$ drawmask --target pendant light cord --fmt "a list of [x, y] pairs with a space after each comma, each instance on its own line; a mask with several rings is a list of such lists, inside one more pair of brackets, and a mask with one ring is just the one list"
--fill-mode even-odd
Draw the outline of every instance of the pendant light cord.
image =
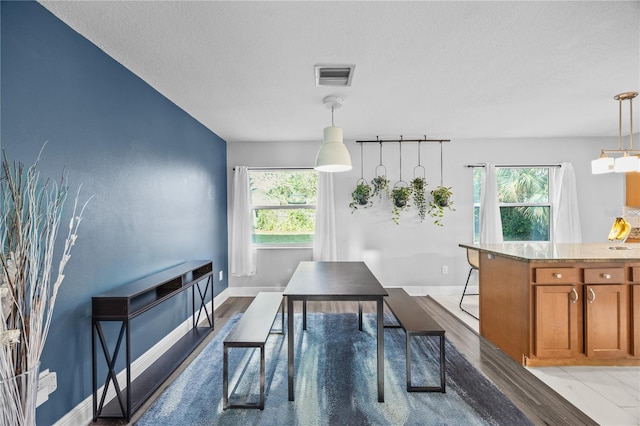
[[619, 99], [619, 145], [618, 149], [621, 150], [622, 150], [622, 104], [623, 100], [621, 99]]
[[631, 98], [629, 99], [630, 105], [630, 150], [633, 151], [633, 98]]

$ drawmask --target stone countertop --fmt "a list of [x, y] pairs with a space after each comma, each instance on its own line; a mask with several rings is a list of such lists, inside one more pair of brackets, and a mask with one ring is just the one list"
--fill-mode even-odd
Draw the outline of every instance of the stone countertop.
[[[460, 247], [474, 249], [478, 251], [523, 261], [534, 262], [538, 261], [551, 262], [562, 262], [566, 261], [577, 262], [609, 262], [613, 261], [640, 262], [640, 243], [626, 243], [622, 245], [615, 243], [554, 244], [549, 242], [511, 242], [499, 244], [459, 244]], [[619, 247], [621, 246], [629, 249], [612, 249], [609, 247]]]

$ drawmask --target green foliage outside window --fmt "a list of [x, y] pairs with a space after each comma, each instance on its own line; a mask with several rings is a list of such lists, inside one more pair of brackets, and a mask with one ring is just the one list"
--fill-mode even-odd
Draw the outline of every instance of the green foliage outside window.
[[312, 244], [315, 227], [315, 207], [317, 196], [317, 173], [312, 170], [251, 170], [249, 175], [254, 216], [254, 242], [261, 244]]
[[[498, 167], [496, 171], [496, 176], [504, 241], [550, 241], [550, 213], [551, 209], [549, 195], [549, 169], [545, 167], [541, 168], [518, 168]], [[474, 169], [474, 205], [474, 233], [475, 240], [479, 241], [479, 209], [482, 169]]]

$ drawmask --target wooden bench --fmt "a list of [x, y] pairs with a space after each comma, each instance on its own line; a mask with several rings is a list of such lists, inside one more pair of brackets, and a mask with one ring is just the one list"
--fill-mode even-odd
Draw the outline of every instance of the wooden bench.
[[[264, 409], [265, 365], [265, 344], [270, 334], [284, 334], [284, 319], [283, 292], [260, 292], [255, 298], [223, 342], [223, 408], [255, 408]], [[228, 390], [228, 351], [230, 347], [255, 348], [260, 348], [260, 399], [258, 403], [242, 403], [230, 404]], [[282, 306], [282, 322], [280, 331], [272, 331], [272, 326], [276, 315]]]
[[[403, 328], [406, 334], [406, 366], [407, 392], [440, 392], [445, 393], [445, 330], [425, 311], [420, 307], [418, 303], [401, 288], [387, 288], [388, 295], [384, 301], [400, 325], [385, 325], [385, 327], [399, 327]], [[411, 379], [411, 338], [416, 336], [435, 336], [439, 337], [440, 349], [439, 359], [440, 369], [440, 386], [413, 386]]]

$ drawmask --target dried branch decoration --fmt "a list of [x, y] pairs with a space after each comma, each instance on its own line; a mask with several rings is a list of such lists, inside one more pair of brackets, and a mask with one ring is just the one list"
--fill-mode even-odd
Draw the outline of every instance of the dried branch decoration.
[[[41, 356], [50, 326], [57, 294], [64, 277], [64, 271], [77, 237], [77, 233], [88, 199], [78, 212], [78, 199], [80, 188], [76, 195], [71, 219], [56, 277], [52, 283], [52, 269], [54, 249], [68, 188], [63, 174], [59, 183], [51, 181], [41, 182], [38, 166], [40, 155], [32, 166], [27, 169], [20, 163], [10, 163], [3, 149], [0, 183], [0, 411], [0, 425], [35, 425], [35, 414], [38, 370]], [[35, 386], [36, 390], [28, 389]]]

